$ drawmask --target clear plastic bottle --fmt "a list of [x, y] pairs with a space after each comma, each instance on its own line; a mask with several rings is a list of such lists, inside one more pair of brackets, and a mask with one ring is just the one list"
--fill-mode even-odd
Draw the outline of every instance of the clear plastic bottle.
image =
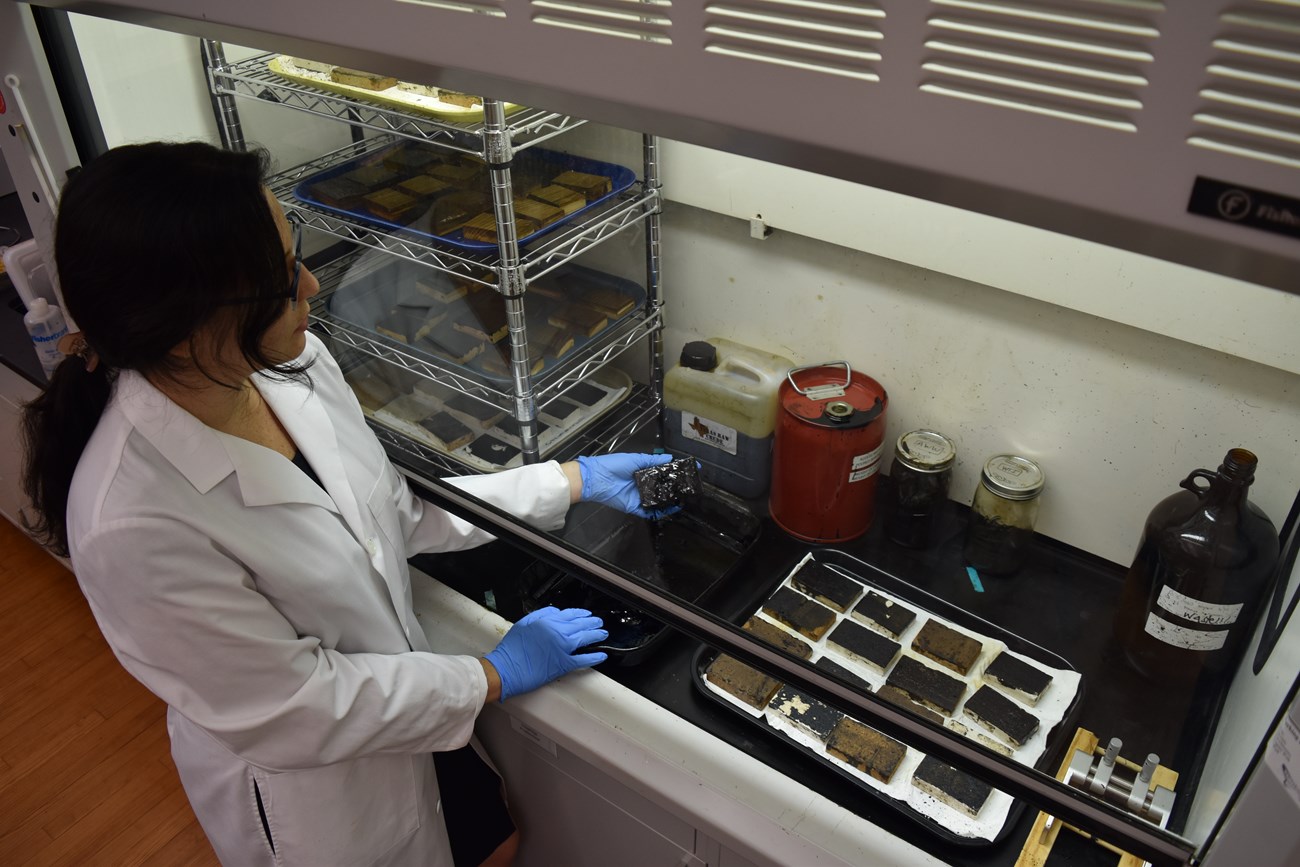
[[48, 380], [64, 357], [58, 346], [59, 339], [67, 334], [67, 326], [61, 310], [58, 306], [49, 304], [43, 297], [36, 297], [31, 302], [23, 320], [27, 331], [32, 339], [43, 370]]
[[778, 390], [794, 363], [790, 359], [721, 338], [711, 338], [707, 341], [694, 341], [684, 345], [678, 365], [666, 372], [664, 386], [666, 447], [674, 453], [689, 454], [700, 460], [702, 480], [743, 497], [756, 498], [767, 492], [771, 478], [771, 454], [778, 407]]

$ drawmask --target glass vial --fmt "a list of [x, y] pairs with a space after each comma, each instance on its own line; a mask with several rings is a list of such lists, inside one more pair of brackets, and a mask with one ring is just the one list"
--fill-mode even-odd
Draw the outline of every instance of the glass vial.
[[1010, 575], [1023, 565], [1031, 544], [1039, 506], [1038, 498], [1044, 486], [1045, 478], [1043, 471], [1034, 461], [1021, 456], [1006, 454], [992, 457], [985, 464], [973, 500], [964, 551], [965, 561], [983, 574]]
[[902, 435], [897, 439], [890, 473], [894, 494], [890, 510], [886, 514], [885, 527], [888, 538], [904, 547], [923, 548], [931, 544], [935, 522], [948, 498], [953, 463], [956, 457], [954, 444], [943, 434], [927, 430], [915, 430]]

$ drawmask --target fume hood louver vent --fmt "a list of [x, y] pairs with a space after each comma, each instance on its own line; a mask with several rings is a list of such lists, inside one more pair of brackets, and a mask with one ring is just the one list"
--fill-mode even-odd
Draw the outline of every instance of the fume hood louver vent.
[[740, 0], [706, 5], [705, 51], [719, 55], [867, 81], [879, 81], [875, 66], [882, 59], [877, 46], [884, 37], [878, 27], [884, 16], [883, 10], [871, 4], [841, 0]]
[[1219, 17], [1221, 28], [1213, 43], [1213, 60], [1207, 69], [1207, 83], [1200, 92], [1201, 104], [1194, 118], [1196, 128], [1187, 141], [1194, 146], [1300, 170], [1300, 0], [1259, 0], [1235, 7]]
[[536, 24], [659, 44], [671, 44], [671, 0], [532, 0], [533, 20]]
[[425, 6], [440, 10], [462, 12], [493, 17], [505, 18], [506, 13], [503, 7], [505, 0], [481, 0], [481, 2], [467, 2], [467, 0], [396, 0], [398, 2], [421, 6]]
[[1037, 114], [1062, 120], [1128, 132], [1136, 132], [1149, 65], [1154, 61], [1154, 43], [1159, 37], [1158, 20], [1166, 5], [1158, 0], [1006, 0], [932, 0], [920, 90], [928, 93]]

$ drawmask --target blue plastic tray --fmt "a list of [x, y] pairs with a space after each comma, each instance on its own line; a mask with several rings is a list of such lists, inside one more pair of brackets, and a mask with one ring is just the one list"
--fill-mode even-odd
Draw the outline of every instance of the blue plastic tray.
[[[297, 199], [318, 209], [349, 219], [376, 225], [392, 231], [427, 239], [439, 244], [474, 252], [496, 251], [497, 244], [466, 240], [459, 229], [447, 235], [434, 235], [412, 226], [383, 220], [366, 211], [345, 209], [323, 203], [311, 195], [310, 189], [313, 185], [363, 166], [381, 163], [386, 155], [407, 145], [399, 143], [345, 162], [305, 178], [294, 187], [293, 194]], [[581, 217], [607, 200], [627, 190], [636, 180], [636, 174], [626, 167], [539, 148], [531, 148], [516, 156], [516, 162], [544, 163], [553, 166], [556, 174], [571, 170], [611, 178], [611, 192], [589, 203], [581, 209], [533, 233], [517, 239], [521, 246], [552, 232]]]

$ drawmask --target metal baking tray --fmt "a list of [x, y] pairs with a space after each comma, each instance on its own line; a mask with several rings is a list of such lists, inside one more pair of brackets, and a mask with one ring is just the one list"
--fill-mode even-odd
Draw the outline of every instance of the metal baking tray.
[[[1083, 692], [1083, 679], [1065, 659], [850, 555], [833, 549], [817, 548], [761, 588], [731, 620], [739, 625], [760, 611], [764, 602], [808, 559], [834, 567], [877, 592], [899, 601], [916, 611], [918, 617], [903, 635], [903, 648], [896, 660], [907, 654], [910, 637], [928, 616], [984, 639], [989, 647], [1000, 645], [1038, 665], [1061, 673], [1039, 703], [1047, 701], [1053, 688], [1066, 690], [1052, 698], [1053, 716], [1060, 716], [1043, 729], [1032, 758], [1017, 751], [1016, 759], [1051, 774], [1055, 769], [1046, 767], [1063, 736], [1068, 741]], [[920, 808], [865, 780], [862, 774], [770, 723], [767, 711], [757, 717], [706, 684], [705, 673], [719, 652], [703, 645], [693, 658], [692, 679], [698, 692], [745, 723], [747, 730], [757, 729], [789, 746], [791, 750], [857, 785], [863, 792], [913, 820], [947, 842], [970, 847], [993, 845], [1005, 839], [1025, 805], [994, 789], [981, 813], [995, 805], [1001, 816], [1000, 820], [991, 812], [986, 820], [967, 820], [957, 811], [933, 799]], [[913, 793], [909, 777], [924, 754], [909, 746], [907, 757], [894, 776], [907, 772], [907, 778], [901, 780], [907, 795], [925, 802], [925, 796]], [[814, 661], [826, 655], [859, 673], [865, 671], [828, 647], [823, 636], [814, 646]], [[982, 682], [983, 660], [964, 678], [969, 686], [956, 713], [960, 715], [965, 701]], [[974, 826], [976, 833], [957, 831], [964, 826]], [[883, 676], [869, 675], [866, 679], [877, 684]], [[988, 733], [973, 724], [970, 732]], [[837, 616], [837, 622], [851, 616], [847, 613]]]

